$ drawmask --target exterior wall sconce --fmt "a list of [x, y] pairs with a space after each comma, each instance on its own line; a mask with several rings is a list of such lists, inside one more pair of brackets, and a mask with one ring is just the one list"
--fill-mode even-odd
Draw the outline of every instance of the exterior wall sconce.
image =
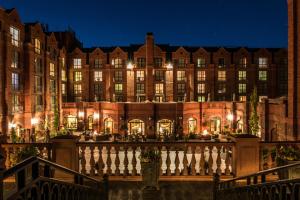
[[232, 121], [233, 121], [234, 117], [232, 113], [230, 113], [226, 116], [227, 120]]
[[83, 111], [79, 111], [78, 114], [79, 119], [80, 118], [84, 118], [84, 112]]
[[168, 63], [166, 66], [167, 70], [172, 70], [173, 68], [173, 67], [172, 63]]
[[34, 126], [38, 124], [38, 119], [36, 118], [32, 118], [31, 121], [31, 125]]
[[11, 121], [8, 125], [8, 128], [11, 129], [16, 128], [16, 124], [15, 124], [12, 122]]
[[149, 115], [148, 120], [151, 121], [152, 119], [151, 115], [150, 117]]
[[131, 61], [127, 63], [127, 68], [128, 70], [132, 70], [134, 67], [133, 63]]
[[177, 118], [180, 120], [182, 120], [184, 118], [180, 116], [180, 117]]
[[94, 113], [93, 116], [94, 120], [98, 120], [100, 118], [100, 114], [98, 113]]

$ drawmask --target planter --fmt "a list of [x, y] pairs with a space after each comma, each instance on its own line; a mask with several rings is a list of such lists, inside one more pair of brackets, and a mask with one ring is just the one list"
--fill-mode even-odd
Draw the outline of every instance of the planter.
[[145, 188], [146, 187], [154, 187], [158, 188], [159, 175], [160, 171], [160, 165], [159, 160], [152, 160], [154, 161], [146, 162], [141, 162], [141, 166], [142, 180]]
[[[285, 169], [278, 171], [278, 176], [280, 180], [292, 179], [296, 179], [300, 178], [300, 166], [295, 166], [295, 167], [287, 169]], [[282, 165], [285, 166], [283, 165], [288, 165], [292, 164], [299, 163], [300, 161], [284, 161], [286, 162]]]

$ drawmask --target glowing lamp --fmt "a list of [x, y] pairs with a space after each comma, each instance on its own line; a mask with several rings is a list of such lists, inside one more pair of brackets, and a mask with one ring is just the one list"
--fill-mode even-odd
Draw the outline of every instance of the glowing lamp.
[[173, 65], [170, 63], [168, 63], [166, 67], [168, 69], [173, 69]]
[[8, 125], [9, 129], [16, 128], [16, 124], [15, 124], [12, 122], [11, 121]]
[[36, 118], [32, 118], [31, 121], [31, 125], [36, 126], [34, 125], [38, 124], [38, 119]]
[[85, 112], [81, 111], [79, 112], [78, 113], [78, 117], [83, 118], [84, 117], [84, 113]]
[[204, 136], [208, 135], [208, 131], [205, 129], [203, 132], [203, 134]]
[[99, 113], [94, 113], [93, 116], [94, 119], [97, 120], [99, 119], [100, 115]]
[[127, 69], [132, 70], [134, 67], [132, 63], [133, 62], [128, 62], [127, 67]]
[[231, 113], [227, 115], [227, 120], [232, 121], [233, 121], [234, 118], [233, 113], [232, 115]]

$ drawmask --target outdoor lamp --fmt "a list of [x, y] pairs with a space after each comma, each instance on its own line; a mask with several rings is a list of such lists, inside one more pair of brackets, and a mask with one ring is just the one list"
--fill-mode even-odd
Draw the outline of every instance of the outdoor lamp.
[[16, 128], [16, 124], [15, 124], [12, 122], [11, 121], [8, 125], [8, 127], [9, 129]]
[[79, 111], [78, 113], [78, 117], [81, 118], [85, 117], [84, 116], [84, 112], [83, 111]]
[[229, 113], [231, 114], [229, 114], [226, 116], [227, 120], [232, 121], [233, 121], [234, 117], [233, 114]]
[[135, 66], [131, 63], [133, 62], [128, 62], [127, 67], [127, 69], [132, 70], [134, 67]]
[[94, 113], [93, 116], [94, 120], [98, 120], [100, 118], [100, 114], [98, 113]]
[[168, 63], [166, 66], [166, 68], [170, 70], [174, 68], [173, 67], [172, 63]]
[[31, 121], [31, 125], [34, 126], [37, 124], [38, 124], [38, 119], [36, 118], [32, 118]]

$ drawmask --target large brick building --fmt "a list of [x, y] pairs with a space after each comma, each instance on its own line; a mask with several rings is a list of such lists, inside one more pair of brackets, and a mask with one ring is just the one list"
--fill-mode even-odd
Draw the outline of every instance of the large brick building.
[[[49, 32], [45, 27], [38, 23], [23, 24], [15, 8], [11, 10], [0, 9], [0, 132], [7, 133], [10, 125], [15, 124], [20, 128], [30, 130], [32, 126], [32, 119], [38, 119], [41, 123], [52, 118], [56, 106], [60, 111], [60, 119], [68, 128], [78, 129], [81, 120], [87, 129], [93, 129], [99, 132], [120, 132], [123, 125], [127, 125], [130, 133], [139, 132], [147, 134], [155, 134], [161, 131], [185, 133], [192, 132], [199, 133], [205, 130], [219, 132], [231, 126], [246, 132], [248, 130], [249, 108], [247, 101], [254, 87], [257, 87], [259, 96], [262, 101], [259, 108], [261, 117], [261, 135], [270, 140], [270, 135], [275, 126], [286, 134], [288, 122], [275, 119], [273, 123], [268, 111], [269, 101], [263, 98], [274, 98], [286, 96], [288, 92], [287, 70], [287, 50], [280, 48], [255, 48], [197, 47], [175, 46], [160, 44], [155, 44], [153, 33], [146, 34], [145, 44], [133, 45], [122, 47], [108, 47], [84, 48], [72, 31], [58, 32]], [[284, 99], [279, 99], [280, 105], [277, 109], [284, 109], [286, 104]], [[290, 120], [295, 120], [296, 113], [290, 113]], [[284, 120], [286, 114], [282, 113]]]

